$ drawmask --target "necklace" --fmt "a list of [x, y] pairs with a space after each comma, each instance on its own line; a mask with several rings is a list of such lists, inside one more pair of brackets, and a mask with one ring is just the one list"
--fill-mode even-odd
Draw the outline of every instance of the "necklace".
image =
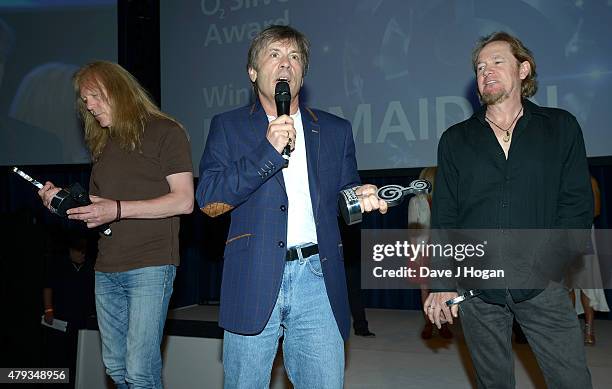
[[83, 263], [81, 263], [79, 264], [72, 261], [71, 262], [76, 271], [79, 272], [83, 265]]
[[521, 107], [517, 114], [510, 125], [505, 129], [493, 121], [487, 116], [485, 115], [486, 120], [488, 121], [496, 127], [505, 132], [505, 134], [502, 138], [502, 140], [506, 143], [510, 141], [511, 137], [510, 127], [511, 129], [519, 117], [519, 116], [523, 111], [523, 107]]

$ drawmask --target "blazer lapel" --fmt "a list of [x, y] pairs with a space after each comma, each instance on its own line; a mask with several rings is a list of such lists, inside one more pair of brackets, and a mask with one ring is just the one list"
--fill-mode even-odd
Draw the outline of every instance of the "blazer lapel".
[[319, 169], [320, 151], [320, 127], [317, 116], [309, 108], [301, 107], [304, 134], [306, 150], [307, 164], [309, 184], [310, 194], [312, 202], [313, 211], [315, 220], [318, 220], [318, 215], [320, 195]]

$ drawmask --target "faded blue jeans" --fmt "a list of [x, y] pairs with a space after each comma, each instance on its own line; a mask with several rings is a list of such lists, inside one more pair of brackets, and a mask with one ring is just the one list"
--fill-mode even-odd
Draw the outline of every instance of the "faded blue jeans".
[[170, 298], [177, 267], [173, 265], [164, 265], [142, 268], [120, 272], [95, 272], [95, 291], [97, 318], [102, 340], [102, 356], [106, 371], [120, 389], [134, 388], [162, 388], [161, 374], [162, 364], [160, 347]]
[[248, 389], [269, 388], [272, 366], [278, 347], [279, 339], [283, 336], [283, 356], [285, 369], [295, 389], [313, 389], [342, 388], [344, 377], [344, 343], [340, 333], [327, 296], [319, 255], [286, 262], [279, 294], [269, 320], [262, 332], [256, 335], [242, 335], [225, 331], [223, 345], [224, 385], [226, 389], [244, 388]]

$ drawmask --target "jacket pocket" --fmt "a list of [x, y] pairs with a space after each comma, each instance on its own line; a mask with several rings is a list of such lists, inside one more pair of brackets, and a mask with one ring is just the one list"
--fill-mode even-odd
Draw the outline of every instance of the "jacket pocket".
[[225, 257], [230, 253], [238, 251], [247, 249], [251, 241], [254, 237], [255, 234], [247, 233], [245, 234], [236, 235], [232, 237], [227, 239], [225, 249]]

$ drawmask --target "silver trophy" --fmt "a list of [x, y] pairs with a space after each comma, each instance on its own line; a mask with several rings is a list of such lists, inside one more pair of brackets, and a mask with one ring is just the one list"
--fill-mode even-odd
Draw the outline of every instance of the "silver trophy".
[[[399, 185], [387, 185], [378, 189], [377, 193], [377, 197], [386, 201], [389, 207], [399, 205], [407, 195], [415, 195], [421, 193], [425, 194], [430, 192], [432, 187], [431, 183], [426, 180], [417, 179], [411, 182], [408, 187], [403, 187]], [[342, 190], [339, 194], [338, 200], [340, 211], [345, 222], [348, 226], [362, 221], [362, 213], [359, 198], [355, 191], [358, 187]]]

